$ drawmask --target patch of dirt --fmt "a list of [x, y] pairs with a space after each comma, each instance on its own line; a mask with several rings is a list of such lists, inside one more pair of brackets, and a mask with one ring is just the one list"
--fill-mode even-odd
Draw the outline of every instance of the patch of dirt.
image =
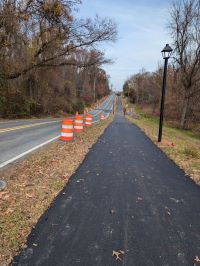
[[67, 142], [57, 141], [36, 152], [24, 160], [12, 166], [1, 172], [1, 179], [6, 181], [7, 185], [6, 189], [0, 192], [0, 265], [8, 265], [11, 261], [12, 257], [25, 245], [26, 239], [34, 226], [40, 217], [50, 205], [52, 201], [67, 183], [70, 177], [82, 162], [89, 150], [102, 134], [106, 128], [111, 122], [113, 117], [111, 115], [108, 119], [95, 124], [90, 128], [86, 128], [84, 132], [75, 135], [75, 140], [71, 142]]

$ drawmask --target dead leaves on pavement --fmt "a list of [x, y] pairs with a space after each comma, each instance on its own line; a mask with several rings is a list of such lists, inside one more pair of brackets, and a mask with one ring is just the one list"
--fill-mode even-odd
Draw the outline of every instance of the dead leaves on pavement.
[[123, 256], [123, 255], [126, 253], [122, 250], [117, 251], [113, 250], [112, 254], [112, 258], [113, 257], [117, 260], [121, 260], [122, 262]]
[[116, 210], [115, 209], [111, 209], [110, 212], [111, 214], [115, 214], [116, 212]]
[[200, 257], [199, 256], [195, 256], [194, 262], [194, 266], [200, 265]]
[[141, 197], [137, 197], [136, 202], [136, 203], [144, 201], [143, 200], [143, 198]]

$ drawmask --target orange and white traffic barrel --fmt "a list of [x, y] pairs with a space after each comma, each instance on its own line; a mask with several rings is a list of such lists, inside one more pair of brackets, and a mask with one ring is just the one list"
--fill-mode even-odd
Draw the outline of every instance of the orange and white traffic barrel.
[[89, 127], [92, 125], [92, 121], [93, 117], [91, 114], [87, 114], [86, 117], [85, 124], [88, 128]]
[[74, 127], [74, 131], [77, 132], [82, 132], [83, 130], [83, 116], [81, 115], [75, 115]]
[[73, 130], [74, 132], [73, 125], [73, 120], [70, 118], [64, 118], [62, 124], [61, 132], [61, 136], [60, 139], [64, 141], [70, 141], [74, 139], [74, 137]]
[[100, 120], [104, 120], [105, 118], [103, 111], [100, 116]]

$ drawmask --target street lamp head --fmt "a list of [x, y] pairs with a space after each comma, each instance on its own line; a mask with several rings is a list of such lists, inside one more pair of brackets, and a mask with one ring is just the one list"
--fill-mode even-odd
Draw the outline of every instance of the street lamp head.
[[166, 45], [161, 52], [162, 52], [163, 59], [171, 58], [169, 57], [171, 56], [173, 49], [168, 45], [170, 44], [166, 44]]

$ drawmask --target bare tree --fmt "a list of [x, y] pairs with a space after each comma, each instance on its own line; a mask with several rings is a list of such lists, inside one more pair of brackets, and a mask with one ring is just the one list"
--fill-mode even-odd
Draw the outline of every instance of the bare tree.
[[200, 89], [197, 85], [200, 79], [200, 0], [181, 0], [173, 3], [171, 7], [171, 19], [169, 27], [170, 27], [172, 37], [174, 41], [175, 52], [174, 56], [177, 66], [183, 91], [183, 102], [181, 119], [180, 123], [182, 128], [186, 127], [187, 118], [191, 104], [193, 98], [199, 93]]
[[[52, 0], [48, 1], [32, 0], [19, 1], [15, 0], [1, 0], [0, 3], [0, 60], [4, 65], [0, 73], [0, 78], [9, 79], [14, 79], [24, 74], [33, 69], [45, 67], [54, 67], [68, 65], [76, 65], [81, 67], [86, 65], [74, 59], [74, 55], [81, 48], [87, 49], [95, 46], [97, 43], [105, 41], [114, 41], [116, 37], [116, 26], [109, 18], [102, 19], [97, 16], [94, 20], [89, 19], [83, 20], [75, 19], [72, 15], [72, 11], [75, 5], [80, 4], [79, 0], [70, 1], [64, 0]], [[90, 64], [95, 64], [95, 62], [90, 62]]]
[[[108, 18], [103, 19], [96, 16], [94, 20], [88, 19], [83, 20], [77, 17], [77, 6], [82, 1], [78, 0], [0, 0], [0, 107], [0, 116], [19, 116], [43, 113], [50, 114], [54, 114], [60, 111], [71, 112], [78, 110], [82, 112], [85, 105], [91, 103], [93, 98], [93, 87], [91, 83], [91, 77], [92, 69], [94, 68], [101, 74], [101, 65], [111, 61], [104, 58], [104, 54], [98, 48], [98, 43], [106, 41], [115, 41], [117, 32], [116, 25]], [[97, 79], [98, 96], [102, 96], [109, 91], [107, 80]]]

